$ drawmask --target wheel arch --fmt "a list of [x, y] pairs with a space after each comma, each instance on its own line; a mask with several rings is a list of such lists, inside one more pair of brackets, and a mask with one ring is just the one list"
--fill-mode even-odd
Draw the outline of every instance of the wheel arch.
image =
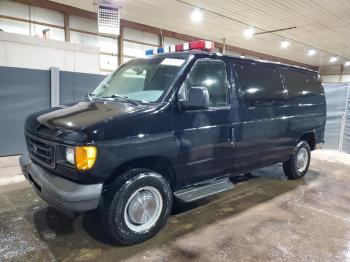
[[306, 132], [300, 136], [299, 141], [303, 141], [302, 140], [306, 141], [309, 145], [311, 151], [315, 150], [316, 146], [316, 136], [314, 131], [309, 131], [311, 132]]
[[114, 181], [118, 176], [127, 171], [132, 169], [139, 168], [143, 168], [152, 170], [162, 175], [169, 183], [171, 188], [174, 189], [178, 183], [176, 173], [170, 160], [163, 156], [159, 156], [156, 155], [152, 156], [146, 156], [133, 159], [127, 161], [119, 165], [113, 172], [109, 177], [105, 183], [105, 185], [108, 185]]

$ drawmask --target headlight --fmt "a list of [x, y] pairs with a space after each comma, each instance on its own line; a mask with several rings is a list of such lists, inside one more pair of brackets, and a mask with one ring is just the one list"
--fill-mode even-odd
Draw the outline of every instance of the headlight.
[[75, 165], [75, 152], [74, 148], [70, 147], [67, 147], [66, 150], [66, 160], [67, 162], [72, 164]]
[[75, 165], [78, 170], [87, 170], [93, 167], [95, 163], [97, 155], [97, 151], [96, 147], [92, 146], [84, 146], [80, 147], [77, 147], [73, 148], [67, 147], [66, 152], [66, 161], [74, 165]]

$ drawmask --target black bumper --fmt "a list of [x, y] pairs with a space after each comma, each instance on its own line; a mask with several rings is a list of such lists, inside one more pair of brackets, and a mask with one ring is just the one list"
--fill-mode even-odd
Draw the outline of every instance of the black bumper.
[[40, 197], [44, 200], [51, 206], [62, 211], [75, 212], [80, 212], [92, 210], [97, 208], [101, 195], [103, 184], [93, 184], [85, 185], [76, 183], [53, 174], [33, 163], [27, 155], [22, 155], [20, 158], [20, 164], [23, 174], [30, 183]]

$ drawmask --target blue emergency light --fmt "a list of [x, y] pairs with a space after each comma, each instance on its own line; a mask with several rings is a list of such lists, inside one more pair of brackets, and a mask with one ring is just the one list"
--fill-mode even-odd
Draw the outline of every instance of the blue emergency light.
[[145, 51], [145, 55], [153, 55], [153, 49], [149, 49]]

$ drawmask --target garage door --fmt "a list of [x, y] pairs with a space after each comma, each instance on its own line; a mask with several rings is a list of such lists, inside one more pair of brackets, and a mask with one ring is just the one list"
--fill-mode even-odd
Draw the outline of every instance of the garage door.
[[18, 154], [23, 152], [25, 143], [24, 138], [24, 131], [23, 127], [25, 119], [30, 113], [50, 108], [50, 75], [47, 70], [36, 70], [16, 68], [6, 67], [0, 67], [0, 150], [0, 156]]

